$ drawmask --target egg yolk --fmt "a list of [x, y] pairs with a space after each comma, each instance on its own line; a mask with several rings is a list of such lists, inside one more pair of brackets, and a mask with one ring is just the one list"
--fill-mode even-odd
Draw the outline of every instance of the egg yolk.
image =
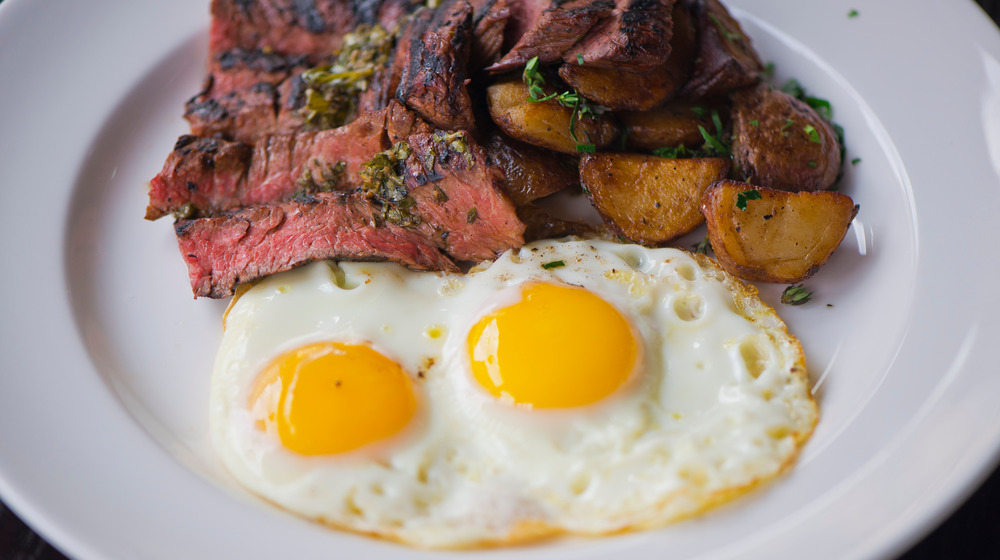
[[629, 378], [635, 368], [639, 346], [627, 320], [615, 307], [589, 291], [577, 287], [534, 282], [523, 288], [521, 301], [484, 317], [471, 329], [467, 342], [474, 378], [495, 397], [512, 398], [514, 403], [539, 408], [564, 408], [591, 404], [611, 394]]
[[284, 353], [271, 362], [258, 378], [250, 405], [259, 427], [268, 431], [276, 430], [284, 447], [301, 454], [314, 455], [343, 453], [389, 437], [401, 431], [413, 417], [417, 404], [411, 381], [398, 364], [367, 346], [322, 341]]

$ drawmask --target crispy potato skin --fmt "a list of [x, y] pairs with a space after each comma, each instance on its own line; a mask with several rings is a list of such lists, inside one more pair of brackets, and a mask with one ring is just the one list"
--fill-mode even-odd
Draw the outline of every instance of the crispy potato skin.
[[494, 132], [487, 139], [484, 146], [492, 159], [505, 173], [500, 185], [515, 206], [519, 207], [568, 187], [579, 185], [579, 178], [576, 164], [573, 159], [514, 140], [498, 132]]
[[713, 183], [725, 177], [730, 165], [728, 158], [671, 159], [635, 154], [604, 153], [586, 155], [580, 160], [580, 182], [585, 186], [594, 207], [614, 232], [631, 241], [647, 246], [661, 246], [699, 226], [705, 219], [699, 211], [699, 205], [703, 192]]
[[[706, 190], [701, 200], [701, 210], [706, 219], [709, 239], [720, 266], [727, 271], [745, 280], [776, 283], [794, 283], [807, 279], [825, 263], [840, 244], [859, 208], [849, 196], [834, 191], [794, 192], [760, 187], [724, 179]], [[739, 193], [756, 189], [762, 199], [747, 201], [745, 211], [736, 207]]]
[[[628, 149], [638, 151], [651, 151], [665, 147], [674, 147], [682, 145], [692, 149], [699, 147], [705, 142], [698, 128], [699, 124], [709, 131], [715, 132], [711, 116], [713, 110], [717, 110], [725, 128], [729, 120], [729, 107], [727, 98], [707, 100], [679, 98], [650, 111], [617, 113], [621, 123], [627, 131], [626, 144]], [[694, 111], [696, 107], [701, 109], [701, 117]]]
[[693, 64], [697, 45], [695, 31], [690, 12], [685, 2], [677, 2], [672, 10], [673, 32], [669, 56], [658, 65], [648, 71], [636, 72], [624, 69], [582, 66], [570, 57], [559, 69], [560, 77], [585, 97], [613, 110], [645, 111], [661, 105], [676, 94], [689, 78]]
[[572, 109], [562, 106], [555, 100], [540, 102], [530, 101], [528, 86], [519, 80], [508, 80], [492, 84], [487, 89], [487, 101], [491, 117], [504, 133], [514, 138], [533, 145], [568, 154], [578, 154], [577, 144], [592, 144], [599, 149], [619, 139], [619, 128], [612, 114], [608, 113], [596, 118], [585, 117], [576, 121], [575, 132], [578, 142], [573, 139], [570, 133], [570, 126], [573, 115]]
[[717, 0], [697, 0], [694, 5], [693, 12], [698, 38], [697, 59], [690, 79], [684, 88], [682, 94], [694, 97], [702, 97], [726, 94], [731, 90], [754, 83], [759, 78], [763, 65], [750, 40], [737, 21], [733, 18], [724, 5]]
[[[733, 95], [733, 150], [734, 164], [740, 174], [753, 184], [790, 191], [827, 189], [835, 183], [841, 169], [841, 151], [834, 131], [830, 123], [805, 103], [788, 94], [763, 84], [742, 90]], [[810, 126], [815, 132], [806, 132]]]

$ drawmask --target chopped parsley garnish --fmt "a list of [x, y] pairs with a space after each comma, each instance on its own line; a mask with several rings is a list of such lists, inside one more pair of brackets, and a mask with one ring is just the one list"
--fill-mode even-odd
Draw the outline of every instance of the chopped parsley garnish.
[[705, 142], [702, 149], [707, 155], [719, 155], [727, 157], [731, 156], [727, 142], [723, 141], [724, 134], [720, 116], [717, 110], [711, 111], [711, 118], [716, 130], [716, 135], [709, 134], [703, 125], [698, 124], [698, 128]]
[[693, 152], [689, 150], [683, 145], [680, 145], [675, 147], [664, 147], [653, 150], [653, 154], [659, 157], [674, 159], [690, 157], [694, 156]]
[[720, 155], [728, 156], [730, 155], [729, 151], [723, 143], [716, 137], [707, 132], [703, 125], [698, 125], [698, 129], [705, 141], [705, 148], [709, 148]]
[[814, 168], [818, 167], [818, 163], [815, 161], [810, 160], [809, 162], [808, 160], [808, 165], [809, 167]]
[[709, 238], [706, 236], [701, 242], [691, 245], [695, 253], [703, 254], [707, 254], [708, 250], [711, 250], [712, 248]]
[[378, 201], [382, 207], [382, 219], [404, 227], [415, 227], [421, 223], [420, 216], [409, 210], [415, 206], [415, 200], [409, 196], [407, 187], [404, 183], [405, 161], [413, 151], [406, 141], [398, 141], [392, 148], [374, 155], [372, 159], [362, 164], [359, 174], [362, 180], [361, 190], [368, 196]]
[[852, 9], [847, 14], [849, 18], [856, 18], [859, 14], [858, 10], [854, 9]]
[[758, 190], [750, 189], [741, 192], [737, 194], [736, 206], [739, 210], [744, 211], [746, 210], [748, 201], [753, 200], [759, 200], [763, 197]]
[[807, 104], [823, 117], [829, 121], [832, 117], [832, 106], [828, 100], [815, 97], [807, 96], [803, 99]]
[[806, 134], [811, 142], [822, 143], [822, 141], [818, 131], [814, 126], [810, 125], [806, 125], [803, 130]]
[[862, 161], [862, 159], [860, 158], [855, 158], [851, 160], [851, 164], [854, 165], [856, 165]]
[[562, 260], [558, 260], [542, 264], [541, 267], [546, 270], [565, 266], [565, 262]]
[[581, 53], [576, 53], [576, 58], [578, 65], [582, 66], [584, 63], [584, 59]]
[[576, 148], [578, 152], [587, 153], [596, 153], [596, 146], [593, 144], [576, 144]]
[[806, 291], [801, 284], [795, 284], [787, 287], [783, 292], [780, 299], [781, 303], [791, 305], [801, 305], [809, 301], [813, 294], [813, 292]]
[[780, 129], [783, 137], [790, 137], [792, 133], [788, 130], [795, 122], [791, 119], [785, 119], [785, 123]]
[[738, 40], [742, 38], [741, 34], [737, 32], [733, 32], [727, 29], [717, 17], [713, 14], [709, 13], [708, 17], [712, 20], [724, 37], [730, 41], [734, 41]]
[[781, 90], [783, 92], [799, 99], [803, 99], [805, 96], [805, 91], [799, 82], [795, 79], [789, 79], [782, 85]]
[[[542, 87], [546, 82], [544, 77], [539, 71], [539, 62], [536, 55], [526, 63], [522, 76], [523, 82], [529, 87], [529, 102], [542, 102], [554, 100], [562, 106], [572, 109], [569, 132], [573, 140], [578, 143], [578, 150], [581, 144], [575, 132], [575, 124], [584, 117], [595, 118], [603, 113], [606, 109], [600, 106], [588, 104], [587, 100], [579, 94], [576, 90], [546, 95]], [[583, 59], [579, 56], [578, 61]]]
[[752, 126], [757, 127], [759, 126], [759, 121], [755, 119], [753, 120], [751, 120], [750, 123]]
[[359, 26], [354, 31], [345, 35], [342, 46], [333, 63], [312, 68], [302, 73], [301, 80], [306, 87], [304, 105], [299, 111], [309, 129], [327, 129], [339, 127], [349, 119], [356, 109], [358, 95], [368, 88], [369, 80], [379, 68], [384, 67], [395, 44], [396, 34], [376, 24]]

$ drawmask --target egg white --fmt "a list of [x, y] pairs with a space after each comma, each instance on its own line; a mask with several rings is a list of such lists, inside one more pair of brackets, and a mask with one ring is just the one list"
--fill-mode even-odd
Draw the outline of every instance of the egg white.
[[[214, 446], [225, 465], [248, 490], [303, 517], [424, 547], [458, 547], [514, 541], [554, 533], [600, 534], [660, 524], [696, 513], [777, 475], [789, 466], [816, 423], [817, 409], [809, 394], [802, 349], [770, 307], [708, 260], [675, 249], [649, 249], [597, 240], [536, 242], [461, 275], [418, 273], [387, 263], [317, 263], [261, 281], [235, 301], [228, 312], [212, 382], [211, 423]], [[563, 410], [533, 410], [502, 403], [480, 387], [471, 374], [466, 342], [469, 330], [484, 314], [517, 301], [520, 286], [534, 280], [582, 286], [606, 300], [624, 314], [641, 340], [641, 370], [615, 394], [592, 406]], [[280, 352], [321, 340], [364, 342], [401, 365], [414, 379], [421, 411], [408, 430], [391, 440], [338, 456], [306, 457], [287, 451], [275, 437], [256, 429], [246, 404], [259, 371]], [[565, 266], [542, 268], [558, 260]]]

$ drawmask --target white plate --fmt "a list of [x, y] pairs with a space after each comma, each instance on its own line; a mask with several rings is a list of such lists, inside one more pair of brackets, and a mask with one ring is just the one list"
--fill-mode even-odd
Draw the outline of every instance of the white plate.
[[[205, 445], [207, 388], [224, 302], [192, 299], [168, 221], [144, 222], [145, 182], [157, 172], [177, 136], [185, 131], [181, 103], [199, 89], [207, 46], [208, 0], [149, 3], [96, 0], [55, 4], [9, 0], [0, 5], [0, 221], [3, 304], [0, 391], [0, 495], [46, 537], [76, 559], [422, 558], [433, 554], [327, 530], [260, 504], [228, 485]], [[804, 343], [824, 416], [792, 474], [743, 500], [697, 519], [657, 531], [451, 556], [498, 558], [630, 557], [688, 559], [877, 558], [900, 552], [947, 514], [993, 466], [1000, 443], [1000, 374], [991, 350], [1000, 338], [1000, 255], [995, 228], [1000, 205], [1000, 34], [972, 2], [873, 0], [819, 3], [730, 0], [765, 59], [776, 62], [779, 81], [795, 75], [811, 93], [829, 98], [847, 134], [848, 159], [863, 158], [847, 168], [844, 187], [863, 210], [834, 259], [807, 285], [817, 293], [812, 304], [797, 308], [775, 305]], [[763, 296], [773, 303], [781, 287], [766, 287]]]

